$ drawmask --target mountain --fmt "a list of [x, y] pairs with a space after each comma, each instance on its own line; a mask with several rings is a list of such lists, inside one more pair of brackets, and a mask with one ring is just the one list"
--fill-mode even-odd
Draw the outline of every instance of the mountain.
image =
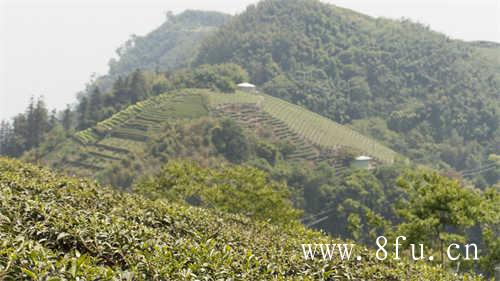
[[[335, 236], [350, 239], [368, 245], [379, 235], [408, 233], [414, 237], [413, 242], [423, 242], [419, 233], [426, 230], [407, 228], [414, 223], [420, 225], [421, 221], [402, 223], [408, 219], [400, 217], [409, 211], [401, 208], [409, 198], [415, 197], [415, 201], [428, 199], [429, 209], [448, 210], [449, 216], [460, 215], [462, 220], [433, 220], [433, 225], [440, 224], [453, 226], [452, 234], [466, 241], [481, 241], [479, 250], [484, 259], [479, 265], [481, 272], [491, 274], [496, 258], [498, 220], [494, 208], [498, 199], [495, 186], [480, 192], [468, 184], [423, 173], [410, 177], [406, 186], [430, 186], [432, 193], [419, 194], [400, 184], [408, 170], [419, 171], [421, 167], [407, 164], [406, 158], [374, 140], [305, 108], [257, 91], [231, 91], [233, 85], [244, 77], [233, 64], [202, 67], [173, 75], [167, 81], [171, 88], [180, 87], [129, 106], [92, 127], [76, 133], [71, 138], [47, 150], [31, 151], [32, 161], [49, 165], [72, 175], [83, 176], [155, 199], [159, 198], [237, 213], [266, 219], [279, 218], [287, 223], [292, 221], [281, 211], [271, 217], [261, 205], [275, 200], [261, 197], [267, 194], [280, 196], [304, 214], [301, 218], [302, 223]], [[353, 166], [353, 159], [362, 154], [373, 157], [369, 167], [359, 169]], [[463, 264], [462, 271], [470, 270], [472, 264]], [[426, 241], [438, 249], [435, 238]], [[416, 182], [414, 178], [429, 181], [424, 183]], [[197, 165], [185, 164], [181, 161], [193, 162]], [[268, 190], [255, 190], [259, 186]], [[229, 90], [222, 93], [221, 88]]]
[[500, 74], [500, 43], [487, 41], [474, 41], [476, 42], [471, 42], [471, 44], [480, 50], [485, 58], [486, 58], [483, 63], [488, 64], [492, 67], [497, 69], [497, 76], [499, 76]]
[[[184, 144], [184, 148], [192, 153], [210, 148], [213, 150], [204, 152], [205, 158], [215, 153], [214, 131], [208, 125], [215, 127], [225, 119], [230, 119], [246, 129], [245, 138], [251, 139], [254, 134], [257, 139], [264, 139], [274, 144], [287, 143], [291, 149], [285, 156], [286, 160], [336, 163], [339, 169], [342, 164], [337, 161], [347, 149], [359, 155], [365, 154], [374, 158], [380, 163], [391, 164], [399, 157], [397, 153], [351, 129], [305, 109], [280, 99], [261, 93], [250, 93], [239, 91], [232, 93], [224, 93], [203, 89], [182, 89], [152, 97], [136, 104], [132, 105], [90, 128], [76, 133], [72, 139], [65, 142], [41, 159], [47, 163], [79, 175], [96, 177], [102, 179], [114, 174], [113, 167], [124, 162], [140, 162], [144, 166], [153, 168], [160, 166], [152, 158], [160, 152], [153, 150], [157, 141], [165, 144], [161, 151], [171, 150], [170, 158], [190, 155], [180, 153], [181, 149], [172, 149], [178, 141]], [[190, 124], [188, 133], [190, 139], [200, 138], [205, 139], [202, 143], [187, 140], [183, 133], [175, 132], [177, 127]], [[208, 126], [204, 130], [195, 129], [194, 126]], [[164, 141], [171, 138], [171, 142]]]
[[124, 43], [117, 51], [118, 58], [110, 60], [108, 74], [98, 78], [96, 84], [103, 90], [108, 90], [110, 85], [120, 76], [126, 76], [137, 69], [146, 69], [154, 71], [170, 71], [189, 66], [196, 54], [204, 38], [213, 32], [219, 27], [229, 20], [230, 16], [219, 12], [213, 12], [188, 10], [176, 15], [169, 13], [167, 15], [167, 20], [159, 27], [144, 36], [133, 35], [131, 39]]
[[[429, 27], [406, 20], [392, 20], [372, 17], [314, 0], [265, 0], [248, 7], [246, 11], [232, 19], [204, 41], [195, 63], [202, 64], [236, 63], [246, 69], [250, 75], [251, 81], [261, 86], [266, 93], [300, 105], [342, 124], [349, 124], [379, 140], [418, 163], [430, 164], [438, 168], [461, 170], [481, 169], [492, 154], [498, 154], [500, 145], [500, 90], [498, 44], [492, 43], [462, 42], [433, 31]], [[480, 186], [497, 183], [500, 178], [500, 171], [496, 169], [492, 172], [477, 175], [475, 182]]]
[[13, 160], [0, 157], [0, 238], [0, 279], [5, 280], [83, 279], [88, 280], [200, 280], [205, 279], [266, 280], [270, 278], [292, 280], [336, 280], [340, 279], [428, 280], [483, 280], [478, 277], [470, 276], [458, 277], [444, 270], [421, 263], [375, 259], [374, 252], [361, 247], [356, 248], [353, 254], [362, 257], [363, 261], [342, 261], [335, 254], [331, 261], [305, 259], [300, 245], [304, 243], [344, 243], [293, 223], [277, 226], [235, 215], [181, 205], [162, 200], [149, 200], [137, 195], [121, 192], [98, 185], [88, 180], [60, 176], [49, 171]]
[[[374, 248], [375, 237], [407, 235], [406, 245], [424, 243], [431, 253], [442, 257], [447, 243], [477, 242], [481, 261], [443, 261], [444, 268], [493, 276], [499, 253], [499, 214], [499, 77], [498, 44], [490, 42], [466, 42], [454, 40], [408, 20], [377, 19], [314, 0], [265, 0], [234, 17], [216, 13], [189, 11], [176, 16], [169, 13], [167, 22], [145, 37], [135, 37], [119, 51], [120, 59], [110, 63], [110, 74], [91, 82], [74, 107], [50, 116], [42, 101], [32, 101], [25, 112], [0, 125], [0, 152], [58, 169], [74, 177], [61, 177], [36, 167], [0, 158], [0, 279], [47, 279], [67, 274], [67, 280], [83, 276], [93, 279], [185, 280], [214, 278], [248, 280], [277, 279], [452, 280], [461, 278], [419, 263], [367, 260], [344, 263], [303, 260], [300, 245], [304, 241], [333, 241], [330, 237], [306, 229], [300, 224]], [[236, 85], [245, 81], [258, 84], [255, 91], [240, 91]], [[355, 157], [363, 155], [373, 158], [357, 167]], [[73, 176], [95, 178], [99, 184]], [[363, 249], [363, 258], [373, 252]], [[124, 192], [99, 185], [108, 184]]]
[[[424, 26], [407, 20], [397, 21], [370, 17], [353, 11], [311, 0], [267, 0], [251, 6], [243, 13], [233, 17], [211, 12], [188, 11], [175, 16], [170, 14], [167, 21], [158, 29], [143, 37], [136, 37], [121, 48], [119, 60], [111, 62], [110, 74], [96, 80], [81, 97], [73, 115], [77, 130], [89, 128], [151, 94], [157, 95], [171, 89], [167, 85], [153, 81], [154, 85], [148, 88], [141, 84], [142, 80], [167, 80], [180, 69], [198, 69], [203, 64], [215, 65], [231, 62], [243, 67], [250, 74], [251, 82], [256, 83], [264, 93], [292, 102], [377, 140], [415, 163], [430, 165], [451, 174], [465, 174], [480, 188], [497, 183], [500, 179], [500, 169], [493, 160], [500, 152], [499, 116], [500, 84], [499, 44], [492, 42], [466, 42], [451, 39]], [[12, 155], [20, 155], [25, 149], [12, 140], [14, 148]], [[91, 107], [100, 109], [89, 118], [87, 113]], [[211, 73], [206, 73], [204, 84], [210, 83]], [[142, 78], [137, 68], [150, 72]], [[21, 131], [12, 125], [3, 131]], [[19, 140], [18, 135], [6, 139]], [[208, 87], [201, 82], [197, 87]], [[98, 87], [100, 94], [93, 95]]]

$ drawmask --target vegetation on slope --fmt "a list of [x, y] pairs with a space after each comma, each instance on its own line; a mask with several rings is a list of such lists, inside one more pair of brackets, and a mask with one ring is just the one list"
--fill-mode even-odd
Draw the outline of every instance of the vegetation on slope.
[[[223, 104], [263, 104], [274, 109], [268, 112], [269, 116], [276, 115], [280, 111], [297, 116], [302, 120], [310, 120], [305, 114], [311, 114], [304, 110], [298, 112], [286, 108], [296, 108], [283, 100], [276, 104], [277, 99], [265, 95], [242, 93], [222, 94], [207, 90], [191, 89], [157, 96], [138, 104], [93, 128], [95, 138], [86, 143], [70, 142], [49, 155], [47, 160], [68, 171], [96, 177], [102, 181], [116, 184], [121, 187], [134, 185], [134, 189], [148, 197], [169, 199], [201, 206], [219, 208], [228, 212], [241, 212], [257, 219], [267, 215], [273, 221], [279, 221], [288, 211], [280, 210], [281, 216], [274, 217], [263, 210], [261, 203], [254, 203], [251, 194], [264, 194], [272, 191], [285, 192], [279, 185], [264, 183], [267, 176], [255, 170], [229, 167], [217, 170], [220, 163], [239, 163], [260, 168], [268, 172], [270, 179], [284, 182], [288, 184], [291, 197], [295, 206], [305, 211], [304, 223], [343, 237], [349, 237], [368, 244], [378, 235], [407, 234], [416, 243], [423, 242], [439, 250], [435, 241], [452, 242], [456, 239], [460, 241], [478, 241], [482, 257], [481, 270], [491, 273], [492, 265], [499, 259], [495, 255], [498, 217], [494, 217], [493, 206], [498, 205], [499, 197], [494, 189], [481, 193], [467, 189], [456, 181], [444, 180], [431, 181], [423, 184], [417, 180], [426, 178], [425, 174], [411, 177], [400, 183], [395, 180], [407, 167], [398, 165], [378, 167], [375, 171], [339, 169], [326, 163], [312, 165], [306, 161], [293, 164], [287, 160], [287, 148], [268, 138], [240, 127], [233, 121], [207, 117], [212, 109]], [[427, 213], [413, 209], [413, 203], [403, 208], [405, 200], [419, 200], [429, 195], [429, 212], [435, 207], [439, 217], [445, 213], [452, 218], [461, 218], [451, 221], [428, 220]], [[403, 186], [428, 185], [434, 192], [421, 194]], [[201, 163], [204, 167], [184, 163], [176, 164], [176, 158], [189, 158]], [[136, 182], [137, 177], [155, 173], [155, 177]], [[472, 264], [461, 262], [461, 270], [469, 270]], [[446, 235], [431, 236], [434, 230], [443, 231]], [[271, 211], [282, 208], [281, 204], [273, 204]], [[158, 168], [166, 162], [170, 162], [160, 172]], [[222, 195], [225, 191], [232, 194], [228, 199]], [[315, 127], [306, 123], [295, 123], [302, 126]], [[353, 144], [357, 140], [354, 136], [347, 144]], [[265, 117], [263, 123], [274, 121]], [[413, 211], [424, 216], [418, 218]], [[275, 188], [265, 189], [266, 184]], [[220, 178], [232, 178], [226, 182]]]
[[387, 163], [393, 163], [397, 155], [395, 152], [369, 138], [364, 136], [349, 128], [336, 123], [329, 119], [314, 113], [302, 107], [291, 104], [283, 100], [263, 94], [250, 94], [242, 92], [228, 95], [227, 94], [213, 93], [208, 95], [209, 102], [214, 107], [229, 104], [255, 104], [260, 108], [271, 116], [283, 122], [294, 132], [316, 145], [328, 149], [334, 149], [340, 147], [348, 147], [376, 158], [381, 161]]
[[[44, 105], [40, 107], [41, 99], [35, 105], [33, 100], [28, 106], [25, 113], [21, 113], [14, 117], [10, 122], [1, 120], [0, 129], [0, 154], [17, 157], [29, 150], [40, 146], [44, 149], [53, 149], [52, 144], [48, 145], [43, 141], [58, 142], [72, 135], [75, 128], [77, 131], [86, 129], [107, 118], [126, 107], [153, 95], [157, 95], [166, 91], [178, 88], [166, 81], [168, 72], [188, 67], [204, 37], [228, 20], [229, 16], [216, 12], [186, 11], [178, 15], [167, 14], [167, 21], [158, 28], [144, 37], [134, 36], [117, 51], [119, 58], [110, 61], [110, 70], [108, 74], [89, 82], [85, 90], [78, 94], [78, 102], [59, 112], [54, 110], [49, 116], [47, 109]], [[225, 90], [234, 84], [230, 81], [224, 81]], [[234, 76], [239, 73], [233, 68], [229, 68]], [[40, 108], [39, 114], [32, 114], [35, 108]], [[198, 71], [198, 75], [203, 75], [203, 71]]]
[[[329, 163], [315, 164], [300, 159], [310, 160], [311, 147], [303, 143], [299, 145], [301, 136], [313, 140], [318, 133], [300, 130], [301, 126], [316, 128], [287, 117], [298, 114], [302, 115], [305, 110], [268, 96], [256, 94], [215, 94], [207, 90], [181, 90], [173, 93], [155, 96], [137, 104], [88, 130], [79, 141], [68, 141], [47, 155], [42, 159], [73, 173], [93, 176], [104, 182], [109, 182], [121, 187], [129, 187], [139, 175], [155, 172], [166, 162], [176, 158], [191, 158], [205, 166], [213, 167], [217, 163], [240, 163], [261, 168], [270, 174], [270, 178], [288, 183], [295, 206], [306, 211], [304, 222], [337, 235], [353, 238], [364, 243], [369, 243], [374, 235], [395, 233], [393, 229], [401, 222], [396, 207], [399, 198], [412, 194], [395, 187], [395, 180], [402, 171], [401, 166], [383, 167], [374, 171], [355, 171]], [[206, 85], [216, 90], [232, 91], [236, 82], [241, 80], [246, 75], [235, 65], [215, 66], [203, 66], [198, 69], [183, 71], [159, 82], [166, 87], [201, 86]], [[496, 249], [495, 228], [478, 231], [481, 224], [490, 223], [495, 226], [499, 221], [491, 216], [481, 215], [481, 219], [486, 218], [491, 222], [475, 221], [478, 226], [461, 225], [459, 229], [467, 229], [467, 237], [457, 231], [452, 237], [463, 237], [483, 240], [480, 249], [489, 262], [481, 264], [482, 271], [488, 271], [498, 258], [486, 249]], [[146, 82], [151, 79], [140, 79], [142, 72], [135, 72], [130, 80], [129, 90], [123, 91], [118, 87], [106, 97], [100, 107], [91, 107], [96, 112], [104, 112], [111, 104], [106, 102], [114, 99], [131, 101], [137, 97], [146, 98], [155, 93], [142, 90], [154, 88]], [[232, 113], [237, 113], [232, 119], [247, 125], [271, 124], [271, 133], [263, 126], [246, 130], [227, 120], [203, 117], [211, 113], [218, 117], [219, 106], [215, 112], [211, 112], [210, 96], [217, 105], [238, 105]], [[288, 135], [287, 139], [297, 141], [296, 145], [291, 147], [275, 140]], [[355, 144], [360, 140], [355, 133], [350, 141]], [[99, 100], [96, 93], [90, 100], [90, 104]], [[302, 118], [314, 122], [318, 119], [306, 117]], [[326, 210], [326, 218], [318, 216]], [[82, 117], [95, 115], [88, 112]], [[334, 141], [340, 136], [332, 135]], [[44, 154], [35, 152], [34, 156]], [[266, 107], [272, 109], [265, 112]]]
[[[148, 197], [159, 198], [241, 214], [275, 223], [289, 223], [298, 214], [288, 206], [289, 199], [285, 181], [293, 185], [296, 180], [310, 181], [301, 184], [302, 189], [289, 186], [295, 203], [307, 210], [315, 209], [314, 213], [303, 216], [301, 221], [306, 225], [324, 230], [333, 235], [352, 239], [364, 245], [372, 245], [379, 235], [383, 235], [392, 241], [403, 234], [407, 238], [403, 245], [407, 250], [411, 244], [424, 244], [427, 253], [431, 253], [444, 267], [463, 272], [474, 271], [492, 276], [496, 265], [500, 260], [500, 191], [497, 186], [481, 191], [462, 186], [458, 181], [444, 177], [433, 171], [420, 169], [404, 170], [385, 167], [373, 173], [366, 170], [357, 170], [341, 178], [328, 173], [328, 169], [308, 171], [302, 168], [288, 178], [283, 175], [284, 164], [280, 162], [267, 173], [244, 166], [213, 165], [210, 169], [202, 167], [194, 162], [178, 161], [169, 161], [160, 172], [135, 184], [134, 190]], [[464, 247], [450, 251], [453, 255], [462, 254], [461, 259], [453, 261], [446, 258], [447, 246], [453, 243], [465, 244], [476, 243], [478, 261], [464, 259]]]
[[211, 168], [203, 168], [198, 165], [184, 161], [171, 161], [154, 177], [148, 177], [134, 186], [134, 190], [148, 198], [163, 198], [174, 201], [186, 202], [192, 205], [221, 210], [228, 213], [242, 214], [251, 218], [277, 224], [292, 224], [299, 218], [300, 212], [292, 208], [290, 197], [290, 191], [285, 184], [271, 181], [267, 173], [255, 168], [240, 166], [222, 166], [217, 169]]
[[[55, 130], [40, 118], [37, 122], [26, 122], [28, 116], [18, 116], [11, 124], [3, 123], [0, 135], [0, 153], [18, 156], [24, 151], [38, 146], [40, 142], [33, 143], [29, 134], [38, 123], [43, 124], [39, 139], [59, 140], [68, 136], [73, 127], [83, 130], [90, 127], [132, 104], [163, 92], [184, 87], [215, 87], [224, 91], [234, 89], [234, 82], [220, 76], [216, 65], [186, 70], [176, 73], [157, 73], [177, 69], [180, 65], [169, 63], [173, 61], [190, 61], [177, 58], [198, 53], [196, 64], [234, 62], [247, 70], [252, 80], [263, 86], [265, 92], [300, 105], [340, 123], [349, 123], [362, 133], [375, 138], [418, 163], [432, 164], [439, 168], [461, 170], [482, 187], [494, 184], [500, 179], [500, 167], [491, 161], [492, 154], [498, 154], [499, 140], [499, 77], [498, 44], [486, 42], [461, 42], [431, 31], [427, 27], [404, 20], [396, 21], [376, 19], [314, 0], [300, 0], [286, 1], [267, 0], [249, 7], [245, 13], [231, 19], [223, 14], [190, 11], [174, 16], [170, 14], [166, 23], [145, 37], [137, 37], [122, 48], [120, 61], [113, 63], [110, 83], [92, 83], [81, 97], [76, 110], [69, 108], [59, 114], [52, 114], [51, 119], [61, 123]], [[238, 66], [232, 65], [222, 71], [232, 70], [240, 78], [248, 77]], [[199, 51], [195, 50], [202, 40], [204, 45]], [[51, 149], [53, 145], [42, 144], [44, 148]], [[136, 71], [142, 67], [150, 71]], [[197, 37], [198, 31], [206, 35]]]
[[485, 56], [484, 63], [491, 66], [492, 67], [497, 69], [497, 76], [499, 76], [500, 78], [500, 43], [485, 41], [473, 41], [475, 42], [471, 42], [471, 44], [480, 50], [483, 54]]
[[357, 252], [364, 260], [341, 261], [336, 257], [329, 261], [303, 259], [300, 247], [301, 243], [333, 243], [331, 238], [296, 225], [277, 227], [264, 222], [253, 221], [237, 215], [232, 215], [171, 203], [161, 200], [152, 201], [136, 195], [118, 192], [82, 179], [62, 177], [30, 165], [2, 158], [0, 164], [0, 275], [2, 280], [18, 280], [22, 279], [45, 280], [53, 278], [69, 280], [117, 280], [197, 280], [206, 279], [261, 280], [274, 278], [292, 280], [350, 280], [354, 279], [379, 280], [480, 280], [469, 276], [454, 276], [438, 268], [419, 263], [376, 261], [372, 252], [362, 249]]
[[[209, 115], [201, 92], [194, 90], [184, 90], [156, 96], [128, 107], [93, 127], [76, 133], [72, 139], [66, 141], [47, 153], [42, 159], [46, 163], [80, 175], [92, 176], [108, 182], [107, 176], [101, 177], [101, 175], [111, 175], [115, 164], [140, 160], [145, 163], [149, 157], [148, 141], [154, 134], [166, 135], [164, 124], [168, 123], [173, 124], [174, 120], [195, 119]], [[130, 185], [130, 180], [122, 180], [126, 187]], [[136, 169], [137, 177], [142, 169]], [[116, 182], [120, 186], [124, 186]]]
[[195, 56], [204, 38], [216, 30], [228, 20], [230, 16], [222, 13], [214, 12], [188, 10], [176, 15], [168, 11], [166, 21], [160, 26], [145, 36], [138, 36], [134, 35], [116, 51], [118, 58], [109, 60], [109, 73], [97, 79], [95, 86], [108, 90], [110, 85], [120, 76], [124, 77], [138, 69], [163, 72], [176, 70], [184, 67], [188, 67]]
[[[119, 63], [112, 63], [115, 75], [131, 73], [116, 80], [112, 88], [101, 80], [91, 85], [81, 97], [75, 112], [69, 108], [60, 115], [48, 113], [42, 103], [31, 103], [26, 113], [16, 117], [11, 124], [2, 123], [0, 134], [0, 152], [18, 156], [27, 149], [36, 148], [27, 157], [35, 161], [43, 159], [75, 173], [96, 176], [101, 180], [129, 187], [139, 174], [155, 172], [162, 165], [175, 158], [190, 158], [201, 163], [194, 174], [208, 178], [197, 178], [193, 186], [210, 186], [207, 191], [194, 194], [190, 183], [180, 187], [165, 180], [166, 174], [158, 173], [145, 189], [174, 200], [168, 188], [181, 189], [189, 194], [183, 200], [192, 203], [193, 195], [201, 206], [234, 210], [237, 202], [212, 200], [220, 182], [209, 177], [237, 173], [239, 168], [215, 171], [206, 168], [218, 163], [237, 163], [258, 167], [268, 172], [271, 179], [288, 183], [296, 206], [306, 211], [305, 223], [365, 243], [378, 234], [394, 234], [394, 229], [408, 234], [415, 243], [424, 241], [440, 251], [437, 241], [478, 240], [482, 256], [479, 270], [490, 273], [498, 258], [498, 191], [492, 188], [479, 193], [436, 175], [420, 174], [403, 178], [397, 186], [396, 179], [402, 171], [402, 166], [380, 167], [373, 171], [352, 171], [344, 167], [311, 164], [309, 160], [322, 159], [311, 145], [301, 139], [329, 148], [342, 144], [351, 144], [388, 163], [392, 162], [394, 152], [327, 119], [311, 114], [301, 115], [306, 111], [303, 106], [340, 123], [348, 123], [366, 134], [370, 134], [418, 162], [431, 163], [444, 168], [467, 169], [462, 175], [475, 178], [477, 185], [482, 187], [499, 182], [500, 169], [495, 161], [498, 153], [499, 64], [497, 44], [457, 42], [408, 21], [397, 22], [367, 17], [350, 11], [307, 0], [276, 1], [268, 0], [250, 8], [206, 41], [196, 63], [234, 62], [238, 64], [204, 65], [171, 73], [161, 73], [178, 67], [187, 61], [177, 59], [193, 52], [201, 38], [194, 34], [209, 33], [204, 24], [220, 25], [226, 16], [210, 14], [191, 12], [184, 14], [194, 27], [170, 16], [166, 24], [148, 36], [131, 40]], [[253, 134], [233, 122], [204, 116], [214, 112], [206, 109], [205, 91], [193, 91], [179, 99], [174, 95], [158, 95], [163, 92], [187, 88], [209, 88], [216, 91], [234, 92], [236, 83], [250, 80], [250, 76], [266, 92], [300, 105], [291, 107], [288, 103], [265, 95], [227, 94], [208, 95], [210, 101], [218, 105], [235, 104], [245, 111], [235, 115], [229, 109], [229, 117], [249, 125], [267, 120], [272, 129], [270, 134], [265, 125]], [[83, 132], [77, 134], [76, 140], [55, 146], [72, 134], [75, 127]], [[295, 142], [294, 147], [274, 141], [283, 137]], [[167, 165], [164, 170], [171, 174], [183, 171]], [[233, 191], [232, 181], [222, 181], [222, 185]], [[185, 27], [187, 32], [179, 35], [171, 32]], [[159, 71], [141, 71], [134, 69], [138, 66]], [[462, 269], [467, 270], [476, 265], [462, 263]], [[425, 206], [426, 212], [414, 209], [414, 205]], [[190, 173], [179, 173], [183, 179], [191, 177]], [[252, 180], [242, 175], [239, 180]], [[248, 206], [247, 198], [239, 198]], [[111, 274], [119, 270], [112, 266]], [[57, 251], [50, 249], [58, 259]]]
[[[231, 62], [244, 67], [248, 72], [253, 82], [261, 85], [266, 93], [298, 104], [340, 123], [353, 123], [367, 129], [363, 132], [376, 137], [395, 150], [420, 162], [446, 168], [451, 167], [457, 170], [475, 169], [487, 162], [490, 154], [498, 153], [499, 139], [500, 77], [498, 73], [499, 61], [485, 56], [484, 48], [479, 49], [473, 44], [451, 39], [444, 35], [431, 31], [428, 27], [405, 20], [397, 21], [371, 17], [313, 0], [264, 0], [255, 5], [249, 6], [245, 12], [234, 18], [207, 39], [199, 52], [197, 62], [215, 64]], [[481, 186], [496, 183], [500, 178], [500, 168], [489, 172], [476, 174], [476, 183]]]
[[[156, 135], [166, 137], [164, 125], [184, 120], [194, 120], [211, 115], [214, 120], [223, 120], [224, 116], [218, 117], [215, 111], [221, 105], [240, 105], [257, 104], [257, 110], [267, 114], [258, 120], [258, 126], [264, 127], [279, 123], [275, 130], [281, 134], [270, 140], [277, 145], [288, 142], [293, 136], [298, 140], [290, 144], [297, 160], [309, 160], [308, 156], [316, 150], [339, 150], [343, 148], [349, 148], [361, 154], [368, 154], [385, 163], [393, 163], [397, 155], [395, 152], [352, 130], [302, 108], [276, 98], [262, 94], [252, 94], [240, 92], [227, 94], [198, 89], [184, 89], [155, 96], [126, 108], [92, 127], [75, 134], [72, 140], [68, 140], [43, 157], [43, 161], [77, 174], [91, 176], [109, 182], [109, 177], [114, 173], [109, 170], [113, 165], [128, 161], [141, 160], [143, 166], [153, 166], [148, 163], [154, 154], [148, 141]], [[249, 159], [245, 152], [246, 146], [242, 143], [227, 147], [221, 147], [230, 140], [224, 140], [224, 135], [216, 136], [218, 128], [207, 129], [198, 133], [209, 140], [204, 145], [213, 142], [215, 148], [231, 162]], [[224, 134], [228, 138], [236, 140], [236, 131], [232, 129]], [[251, 133], [243, 131], [240, 142], [244, 142], [250, 137]], [[130, 179], [112, 183], [118, 185], [130, 185]], [[197, 86], [190, 79], [182, 78], [183, 84]], [[242, 111], [238, 113], [248, 119], [253, 117]], [[198, 150], [203, 145], [199, 144], [187, 149]], [[333, 155], [323, 160], [334, 160], [337, 156]], [[273, 156], [267, 156], [268, 162], [274, 162]], [[304, 141], [311, 145], [305, 146]], [[176, 153], [169, 155], [170, 159]], [[196, 132], [189, 132], [194, 136]]]

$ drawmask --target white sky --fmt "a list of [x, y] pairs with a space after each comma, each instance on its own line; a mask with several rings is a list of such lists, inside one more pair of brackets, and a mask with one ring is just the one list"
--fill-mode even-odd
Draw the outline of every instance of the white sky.
[[[165, 20], [164, 12], [171, 10], [175, 13], [188, 9], [215, 10], [233, 14], [241, 12], [249, 4], [257, 2], [256, 0], [219, 0], [213, 1], [191, 0], [43, 0], [0, 0], [0, 119], [11, 117], [24, 109], [31, 95], [43, 95], [49, 107], [63, 108], [67, 104], [75, 101], [75, 94], [84, 88], [92, 73], [105, 74], [107, 70], [107, 63], [115, 54], [116, 48], [129, 38], [131, 34], [143, 35], [160, 25]], [[443, 32], [454, 38], [469, 40], [486, 40], [500, 42], [500, 0], [324, 0], [336, 5], [348, 8], [374, 16], [382, 16], [392, 18], [406, 17], [430, 25], [432, 29]]]

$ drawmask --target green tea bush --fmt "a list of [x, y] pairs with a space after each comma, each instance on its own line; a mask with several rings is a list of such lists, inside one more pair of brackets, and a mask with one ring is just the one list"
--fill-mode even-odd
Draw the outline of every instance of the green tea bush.
[[325, 235], [296, 225], [271, 225], [265, 222], [253, 221], [245, 217], [199, 208], [190, 207], [161, 200], [149, 200], [137, 195], [115, 191], [87, 180], [60, 176], [37, 167], [1, 157], [0, 165], [0, 280], [272, 280], [481, 280], [477, 277], [452, 275], [438, 268], [423, 264], [389, 261], [382, 262], [374, 260], [372, 252], [363, 248], [358, 250], [364, 261], [341, 261], [335, 258], [330, 261], [303, 259], [300, 243], [331, 243], [340, 242]]

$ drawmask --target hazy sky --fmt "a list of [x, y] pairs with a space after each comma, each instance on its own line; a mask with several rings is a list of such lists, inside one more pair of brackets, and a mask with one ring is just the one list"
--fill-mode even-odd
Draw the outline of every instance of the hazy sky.
[[[107, 73], [107, 63], [115, 54], [116, 48], [129, 38], [131, 34], [143, 35], [160, 25], [165, 19], [164, 13], [169, 10], [177, 13], [187, 9], [216, 10], [233, 14], [241, 12], [249, 4], [259, 2], [255, 0], [219, 0], [215, 1], [191, 0], [174, 1], [164, 0], [0, 0], [0, 119], [10, 117], [24, 109], [31, 95], [43, 95], [50, 108], [62, 108], [67, 104], [75, 101], [75, 94], [84, 88], [92, 73], [103, 74]], [[430, 25], [432, 29], [443, 32], [454, 38], [469, 40], [487, 40], [500, 42], [500, 0], [328, 0], [327, 2], [375, 16], [394, 18], [406, 17]]]

